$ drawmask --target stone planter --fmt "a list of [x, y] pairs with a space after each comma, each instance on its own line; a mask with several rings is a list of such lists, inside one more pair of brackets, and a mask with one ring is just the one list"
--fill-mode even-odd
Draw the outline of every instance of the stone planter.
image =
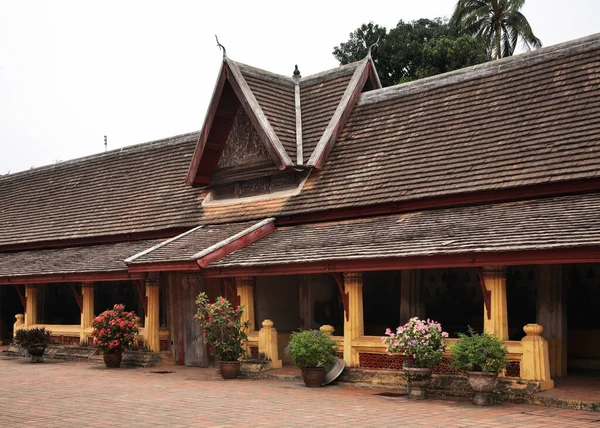
[[492, 392], [496, 383], [498, 375], [497, 373], [479, 372], [472, 372], [467, 372], [468, 382], [475, 394], [472, 401], [474, 405], [483, 406], [488, 406], [492, 404]]
[[302, 368], [302, 376], [305, 386], [313, 388], [324, 386], [323, 385], [325, 381], [325, 376], [326, 372], [324, 367], [308, 367], [306, 368]]
[[44, 362], [43, 355], [45, 351], [47, 345], [43, 344], [35, 344], [28, 347], [27, 350], [31, 356], [31, 363], [42, 363]]
[[104, 353], [103, 355], [103, 359], [105, 364], [107, 368], [119, 368], [121, 364], [122, 358], [122, 353], [118, 352], [114, 353]]
[[406, 375], [408, 386], [408, 398], [415, 399], [428, 399], [427, 387], [431, 384], [433, 368], [422, 368], [404, 367], [404, 371]]
[[234, 379], [238, 377], [240, 372], [240, 361], [220, 361], [219, 363], [221, 375], [223, 379]]

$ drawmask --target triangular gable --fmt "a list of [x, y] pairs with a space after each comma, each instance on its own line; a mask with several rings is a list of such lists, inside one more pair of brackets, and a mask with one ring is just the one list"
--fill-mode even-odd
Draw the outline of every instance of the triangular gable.
[[240, 107], [242, 107], [278, 169], [282, 170], [293, 165], [282, 144], [235, 62], [225, 58], [214, 91], [188, 174], [187, 184], [194, 186], [210, 184], [210, 173], [216, 168]]
[[370, 56], [356, 63], [354, 71], [334, 112], [319, 140], [307, 163], [309, 167], [321, 168], [339, 135], [354, 106], [358, 100], [360, 93], [368, 90], [379, 89], [381, 86], [374, 64]]

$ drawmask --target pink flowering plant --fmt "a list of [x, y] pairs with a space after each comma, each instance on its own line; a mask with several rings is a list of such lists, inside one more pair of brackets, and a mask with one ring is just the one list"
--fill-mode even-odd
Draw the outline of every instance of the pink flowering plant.
[[126, 312], [123, 304], [115, 304], [112, 310], [107, 310], [102, 313], [93, 320], [92, 325], [93, 330], [91, 334], [93, 338], [93, 344], [105, 353], [120, 353], [130, 348], [134, 342], [135, 338], [139, 331], [135, 324], [135, 312]]
[[218, 297], [214, 303], [210, 303], [207, 294], [203, 292], [198, 295], [196, 300], [197, 312], [194, 316], [200, 323], [204, 331], [204, 343], [209, 344], [219, 361], [228, 362], [236, 361], [245, 354], [244, 343], [248, 338], [246, 333], [250, 326], [250, 321], [241, 322], [241, 316], [244, 310], [243, 306], [233, 306], [228, 300], [223, 297]]
[[432, 368], [440, 362], [443, 356], [445, 349], [444, 338], [448, 338], [448, 333], [442, 331], [442, 325], [430, 319], [425, 320], [421, 320], [417, 317], [413, 317], [403, 326], [399, 326], [394, 333], [388, 328], [385, 333], [387, 335], [382, 338], [382, 342], [386, 344], [388, 353], [401, 353], [405, 355], [409, 361], [404, 365], [421, 368]]

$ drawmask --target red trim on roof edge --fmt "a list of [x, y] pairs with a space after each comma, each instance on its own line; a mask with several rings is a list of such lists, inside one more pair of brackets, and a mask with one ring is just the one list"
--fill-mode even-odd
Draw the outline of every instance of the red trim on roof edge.
[[581, 247], [568, 249], [487, 253], [468, 253], [453, 255], [402, 257], [371, 259], [359, 259], [289, 264], [265, 266], [218, 268], [209, 268], [202, 271], [202, 276], [207, 277], [266, 276], [307, 274], [358, 271], [374, 271], [462, 267], [479, 267], [483, 266], [545, 264], [570, 263], [595, 263], [600, 262], [600, 247]]
[[128, 265], [129, 272], [133, 273], [144, 272], [178, 271], [198, 271], [199, 267], [195, 261], [190, 261], [189, 260], [185, 261], [163, 262], [157, 263], [146, 263], [132, 264]]
[[330, 221], [400, 213], [428, 209], [444, 208], [487, 203], [496, 203], [532, 199], [543, 197], [592, 192], [600, 190], [600, 178], [594, 178], [535, 185], [504, 189], [475, 192], [411, 200], [400, 202], [325, 210], [309, 213], [278, 217], [276, 220], [277, 226]]
[[28, 284], [56, 283], [75, 282], [94, 282], [136, 280], [140, 280], [145, 279], [145, 273], [136, 273], [132, 274], [125, 271], [119, 271], [115, 272], [101, 272], [79, 273], [52, 274], [48, 275], [36, 275], [22, 276], [0, 277], [0, 284]]
[[270, 221], [270, 222], [247, 234], [242, 236], [236, 240], [229, 243], [202, 257], [196, 260], [199, 267], [206, 268], [210, 264], [240, 249], [245, 247], [270, 234], [275, 230], [275, 225], [274, 221]]

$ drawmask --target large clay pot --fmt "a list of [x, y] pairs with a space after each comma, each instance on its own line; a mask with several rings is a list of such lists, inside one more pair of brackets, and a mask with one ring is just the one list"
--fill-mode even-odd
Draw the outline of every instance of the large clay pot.
[[116, 352], [114, 353], [104, 353], [103, 355], [103, 359], [105, 364], [107, 368], [119, 368], [121, 364], [122, 358], [122, 353], [120, 352]]
[[42, 363], [44, 362], [43, 355], [45, 351], [47, 345], [43, 344], [35, 344], [30, 346], [27, 350], [31, 356], [31, 363]]
[[304, 382], [307, 387], [322, 387], [325, 381], [325, 376], [326, 372], [324, 367], [308, 367], [302, 369], [302, 377]]
[[223, 379], [234, 379], [238, 377], [240, 372], [240, 361], [220, 361], [219, 363], [221, 375]]
[[431, 384], [433, 368], [420, 368], [404, 367], [404, 371], [406, 375], [408, 386], [408, 398], [417, 399], [428, 399], [427, 387]]
[[474, 405], [483, 406], [488, 406], [492, 404], [492, 394], [498, 375], [497, 373], [479, 372], [472, 372], [467, 372], [468, 382], [475, 394], [472, 401]]

